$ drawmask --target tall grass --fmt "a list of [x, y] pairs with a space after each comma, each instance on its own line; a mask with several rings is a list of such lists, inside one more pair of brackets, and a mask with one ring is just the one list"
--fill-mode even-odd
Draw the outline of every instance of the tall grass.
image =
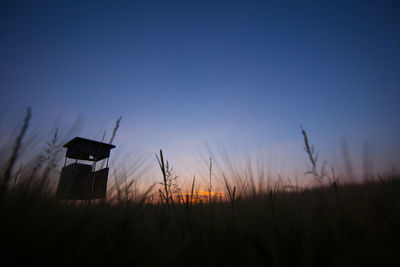
[[[203, 191], [208, 193], [208, 202], [196, 202], [196, 179], [192, 177], [189, 193], [182, 192], [170, 165], [161, 150], [157, 157], [160, 170], [160, 182], [141, 192], [135, 191], [133, 182], [122, 178], [123, 183], [117, 183], [106, 202], [93, 203], [89, 206], [77, 201], [59, 201], [54, 198], [51, 183], [43, 183], [43, 179], [51, 179], [41, 171], [26, 170], [18, 174], [18, 182], [6, 187], [0, 212], [0, 260], [3, 265], [122, 266], [323, 266], [399, 266], [400, 259], [400, 175], [395, 173], [376, 175], [362, 182], [348, 182], [344, 179], [338, 180], [335, 172], [321, 176], [307, 134], [302, 130], [307, 155], [314, 158], [315, 166], [310, 174], [318, 180], [326, 179], [329, 183], [318, 183], [315, 187], [301, 188], [292, 186], [280, 179], [264, 188], [257, 188], [251, 180], [257, 175], [248, 171], [246, 175], [237, 174], [219, 174], [213, 170], [214, 156], [209, 165], [209, 186]], [[217, 179], [223, 180], [226, 191], [226, 197], [217, 198], [210, 196]], [[1, 171], [3, 184], [18, 172], [17, 168], [6, 166]], [[259, 179], [268, 180], [265, 174], [261, 173]], [[15, 143], [20, 147], [22, 138]], [[15, 159], [8, 162], [14, 164]]]

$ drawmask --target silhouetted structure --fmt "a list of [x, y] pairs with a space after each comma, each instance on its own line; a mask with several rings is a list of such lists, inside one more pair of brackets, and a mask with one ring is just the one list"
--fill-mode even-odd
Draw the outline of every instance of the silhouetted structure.
[[[116, 147], [113, 145], [100, 142], [79, 137], [75, 137], [63, 146], [67, 149], [64, 166], [62, 169], [56, 195], [57, 198], [62, 199], [85, 200], [105, 198], [106, 194], [108, 175], [108, 162], [111, 148], [112, 149]], [[96, 162], [107, 159], [106, 167], [96, 171]], [[78, 160], [93, 161], [92, 165], [78, 163]], [[66, 167], [67, 158], [75, 159], [75, 162], [67, 166]]]

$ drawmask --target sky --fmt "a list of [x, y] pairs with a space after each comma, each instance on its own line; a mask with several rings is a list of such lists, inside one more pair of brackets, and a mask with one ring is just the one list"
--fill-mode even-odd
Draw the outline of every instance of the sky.
[[349, 153], [356, 164], [361, 161], [364, 143], [368, 142], [369, 151], [377, 169], [387, 169], [398, 165], [400, 156], [400, 89], [400, 5], [398, 1], [303, 1], [0, 1], [0, 124], [4, 138], [12, 133], [23, 119], [26, 106], [32, 107], [31, 132], [45, 140], [57, 126], [65, 133], [76, 118], [80, 120], [74, 134], [84, 137], [100, 140], [105, 130], [109, 139], [117, 117], [123, 116], [114, 144], [118, 147], [112, 152], [120, 158], [128, 157], [129, 153], [140, 153], [150, 156], [156, 165], [154, 154], [161, 148], [178, 170], [190, 176], [198, 154], [208, 157], [210, 153], [207, 147], [214, 151], [234, 151], [241, 156], [261, 154], [274, 173], [297, 171], [302, 174], [306, 171], [307, 158], [299, 125], [305, 128], [321, 159], [337, 166], [343, 163], [343, 142], [347, 144]]

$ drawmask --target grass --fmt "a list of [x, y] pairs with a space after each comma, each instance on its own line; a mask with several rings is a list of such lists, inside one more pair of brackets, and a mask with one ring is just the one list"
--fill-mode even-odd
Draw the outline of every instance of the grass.
[[[114, 198], [103, 202], [84, 203], [59, 201], [54, 198], [51, 184], [45, 182], [49, 175], [35, 170], [33, 177], [30, 169], [20, 173], [16, 184], [8, 184], [15, 173], [19, 173], [18, 167], [14, 167], [21, 140], [17, 139], [15, 157], [2, 168], [4, 190], [0, 212], [0, 257], [2, 265], [119, 266], [400, 266], [400, 175], [393, 173], [372, 177], [361, 183], [339, 181], [334, 174], [329, 183], [318, 182], [318, 186], [300, 189], [278, 183], [268, 189], [258, 191], [251, 187], [252, 183], [233, 183], [229, 177], [222, 177], [226, 184], [227, 199], [212, 198], [210, 192], [218, 174], [212, 171], [212, 163], [210, 159], [208, 188], [204, 192], [209, 195], [208, 200], [202, 203], [193, 201], [195, 193], [195, 178], [192, 179], [190, 193], [182, 196], [170, 167], [160, 150], [159, 161], [162, 183], [155, 185], [146, 192], [129, 197], [131, 182], [120, 185]], [[306, 152], [314, 159], [311, 173], [319, 182], [327, 172], [318, 171], [316, 158], [304, 130], [303, 135], [306, 141]], [[26, 128], [21, 128], [22, 138]], [[28, 125], [29, 117], [24, 124]], [[243, 176], [240, 181], [247, 180]]]

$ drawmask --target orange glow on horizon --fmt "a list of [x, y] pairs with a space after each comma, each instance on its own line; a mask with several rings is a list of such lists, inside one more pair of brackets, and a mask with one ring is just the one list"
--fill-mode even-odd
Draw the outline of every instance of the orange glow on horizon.
[[212, 192], [207, 191], [203, 190], [201, 190], [194, 192], [193, 195], [190, 193], [182, 193], [183, 200], [184, 202], [189, 201], [189, 202], [198, 204], [205, 203], [209, 202], [210, 194], [211, 193], [211, 199], [214, 200], [218, 199], [219, 200], [223, 200], [225, 197], [225, 193], [221, 191], [210, 191]]

